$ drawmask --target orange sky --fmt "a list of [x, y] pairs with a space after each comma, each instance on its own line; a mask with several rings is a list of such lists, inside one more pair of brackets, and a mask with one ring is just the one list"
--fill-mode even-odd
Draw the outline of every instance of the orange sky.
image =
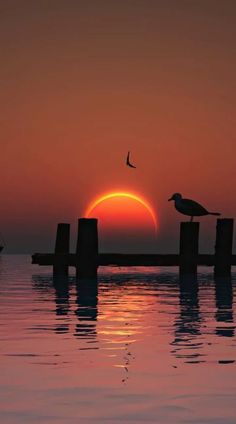
[[[0, 20], [1, 66], [0, 70], [1, 92], [0, 119], [1, 127], [1, 192], [0, 227], [6, 238], [9, 252], [29, 252], [52, 249], [56, 224], [60, 221], [72, 222], [75, 231], [77, 217], [81, 216], [91, 200], [98, 194], [120, 189], [140, 193], [149, 200], [157, 211], [160, 222], [156, 251], [176, 251], [178, 244], [178, 226], [181, 218], [167, 200], [172, 193], [178, 191], [201, 202], [210, 209], [220, 211], [227, 217], [234, 217], [236, 210], [236, 198], [233, 185], [236, 177], [235, 103], [236, 45], [236, 3], [232, 0], [164, 1], [128, 0], [116, 2], [106, 0], [83, 2], [62, 0], [37, 2], [12, 0], [0, 2]], [[203, 218], [201, 245], [203, 250], [213, 250], [215, 217]], [[124, 162], [127, 151], [131, 149], [133, 160], [138, 165], [136, 170], [126, 169]]]

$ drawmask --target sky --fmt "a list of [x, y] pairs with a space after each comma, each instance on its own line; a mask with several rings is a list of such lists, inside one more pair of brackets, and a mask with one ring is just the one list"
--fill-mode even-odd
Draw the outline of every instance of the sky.
[[[73, 232], [71, 250], [75, 248], [77, 218], [83, 216], [88, 205], [98, 196], [119, 190], [137, 193], [150, 203], [157, 214], [159, 226], [156, 238], [152, 240], [145, 236], [141, 219], [137, 224], [136, 239], [127, 224], [122, 230], [126, 235], [126, 240], [116, 237], [104, 240], [102, 247], [116, 251], [141, 249], [165, 253], [178, 251], [179, 221], [186, 219], [178, 214], [167, 200], [174, 192], [180, 192], [186, 197], [197, 200], [210, 210], [221, 212], [223, 217], [234, 217], [236, 213], [236, 197], [233, 189], [236, 176], [235, 82], [236, 66], [236, 2], [232, 0], [122, 0], [118, 1], [104, 0], [55, 0], [38, 2], [30, 0], [2, 0], [0, 5], [1, 95], [0, 113], [1, 143], [0, 165], [1, 169], [0, 190], [1, 194], [0, 229], [6, 240], [8, 253], [32, 253], [36, 251], [52, 251], [57, 222], [70, 222]], [[213, 251], [216, 219], [212, 217], [201, 218], [200, 246], [203, 252]], [[128, 149], [138, 169], [130, 169], [124, 165]], [[116, 217], [108, 233], [117, 232]], [[108, 213], [110, 206], [109, 201], [99, 213]], [[124, 201], [123, 214], [128, 205]]]

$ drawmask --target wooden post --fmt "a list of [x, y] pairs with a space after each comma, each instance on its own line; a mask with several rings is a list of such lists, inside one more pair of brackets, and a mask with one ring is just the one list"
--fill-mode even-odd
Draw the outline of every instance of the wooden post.
[[98, 258], [98, 240], [97, 219], [91, 218], [80, 218], [78, 224], [78, 238], [77, 242], [76, 253], [78, 256], [78, 262], [76, 268], [76, 274], [78, 278], [97, 278]]
[[180, 266], [179, 270], [181, 275], [185, 274], [186, 275], [193, 275], [197, 273], [198, 252], [199, 230], [199, 222], [182, 222], [180, 229]]
[[217, 219], [216, 235], [215, 254], [215, 263], [214, 272], [215, 276], [231, 276], [232, 253], [233, 235], [233, 230], [234, 220], [230, 218], [228, 219]]
[[67, 276], [68, 274], [68, 261], [65, 254], [69, 254], [70, 236], [70, 224], [63, 223], [59, 223], [57, 229], [56, 241], [55, 246], [55, 258], [53, 266], [53, 275], [56, 276]]

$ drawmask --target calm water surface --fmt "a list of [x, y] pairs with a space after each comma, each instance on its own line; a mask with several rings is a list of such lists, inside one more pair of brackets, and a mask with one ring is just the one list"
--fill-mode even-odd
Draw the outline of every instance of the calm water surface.
[[236, 275], [229, 281], [215, 283], [209, 270], [201, 269], [197, 282], [179, 283], [177, 270], [164, 269], [106, 268], [101, 270], [97, 285], [91, 282], [77, 285], [72, 275], [66, 285], [52, 280], [50, 268], [32, 266], [28, 256], [2, 256], [0, 260], [0, 323], [1, 339], [0, 422], [4, 424], [41, 423], [45, 424], [106, 423], [157, 423], [236, 424], [236, 364], [235, 307]]

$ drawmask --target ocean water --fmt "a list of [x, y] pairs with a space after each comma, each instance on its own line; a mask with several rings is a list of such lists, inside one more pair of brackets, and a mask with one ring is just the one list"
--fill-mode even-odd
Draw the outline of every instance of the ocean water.
[[53, 281], [50, 268], [31, 265], [29, 256], [8, 256], [0, 257], [0, 411], [0, 423], [5, 424], [55, 424], [118, 423], [131, 424], [152, 423], [236, 424], [236, 362], [235, 307], [236, 274], [229, 280], [214, 282], [210, 269], [200, 269], [197, 282], [191, 281], [179, 282], [177, 269], [159, 268], [104, 268], [100, 270], [97, 284], [91, 281], [77, 284], [73, 275], [66, 282]]

